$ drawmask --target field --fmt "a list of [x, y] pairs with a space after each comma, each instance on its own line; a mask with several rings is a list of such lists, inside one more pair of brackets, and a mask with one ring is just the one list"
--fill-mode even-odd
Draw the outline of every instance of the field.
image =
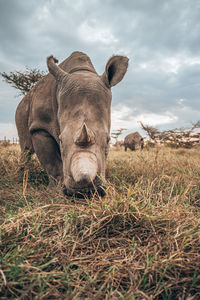
[[19, 146], [0, 147], [0, 299], [146, 299], [174, 299], [185, 300], [200, 299], [200, 149], [172, 149], [163, 147], [134, 152], [110, 151], [108, 162], [107, 175], [108, 184], [107, 195], [103, 198], [96, 196], [90, 199], [76, 199], [63, 196], [59, 186], [50, 190], [47, 185], [48, 181], [46, 173], [42, 170], [36, 158], [25, 164], [20, 161]]

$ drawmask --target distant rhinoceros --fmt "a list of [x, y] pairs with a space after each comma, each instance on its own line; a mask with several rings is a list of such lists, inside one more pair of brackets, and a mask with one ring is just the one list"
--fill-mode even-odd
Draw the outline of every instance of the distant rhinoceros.
[[137, 132], [135, 132], [130, 134], [125, 137], [124, 142], [125, 151], [127, 151], [127, 148], [131, 149], [133, 151], [139, 149], [143, 149], [144, 145], [144, 140], [141, 135]]
[[57, 61], [53, 56], [47, 57], [47, 65], [50, 73], [42, 78], [19, 103], [16, 113], [16, 123], [18, 131], [21, 149], [23, 151], [27, 150], [31, 154], [35, 152], [41, 164], [46, 170], [49, 176], [62, 181], [64, 194], [71, 195], [75, 194], [79, 195], [91, 191], [97, 191], [102, 195], [105, 193], [103, 188], [105, 177], [105, 164], [109, 146], [110, 134], [110, 110], [112, 94], [110, 88], [122, 80], [127, 70], [128, 64], [128, 58], [124, 56], [114, 56], [109, 59], [106, 65], [105, 71], [100, 77], [96, 72], [89, 57], [85, 54], [81, 52], [74, 52], [58, 66]]

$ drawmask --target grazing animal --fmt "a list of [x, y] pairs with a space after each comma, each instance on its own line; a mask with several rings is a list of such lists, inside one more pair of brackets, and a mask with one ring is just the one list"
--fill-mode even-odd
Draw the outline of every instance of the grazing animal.
[[105, 68], [105, 72], [100, 76], [96, 72], [89, 57], [85, 54], [81, 52], [74, 52], [58, 66], [57, 61], [53, 56], [47, 57], [47, 65], [50, 73], [42, 78], [30, 91], [22, 100], [19, 104], [16, 111], [16, 123], [22, 152], [27, 151], [31, 154], [35, 152], [41, 164], [47, 172], [50, 178], [57, 180], [61, 180], [63, 184], [63, 190], [66, 195], [81, 195], [90, 192], [98, 191], [101, 196], [105, 194], [103, 186], [105, 181], [105, 165], [108, 152], [110, 136], [110, 110], [112, 94], [110, 88], [122, 80], [127, 70], [128, 64], [128, 58], [124, 56], [112, 56], [108, 61]]
[[143, 149], [144, 147], [144, 140], [141, 135], [137, 132], [135, 132], [130, 134], [125, 137], [124, 142], [125, 151], [127, 151], [127, 148], [132, 149], [130, 150], [134, 151], [138, 149]]

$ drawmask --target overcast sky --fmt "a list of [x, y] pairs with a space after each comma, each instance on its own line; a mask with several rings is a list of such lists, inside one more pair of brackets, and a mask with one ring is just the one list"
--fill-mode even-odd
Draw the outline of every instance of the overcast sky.
[[[136, 130], [144, 134], [137, 121], [163, 129], [190, 126], [191, 122], [200, 121], [200, 0], [194, 0], [66, 0], [0, 0], [0, 72], [23, 71], [26, 66], [46, 71], [46, 57], [52, 53], [58, 58], [60, 62], [66, 58], [74, 51], [82, 51], [89, 55], [98, 73], [103, 74], [107, 60], [114, 54], [120, 54], [129, 56], [129, 68], [123, 80], [112, 89], [113, 96], [112, 105], [112, 130], [118, 129], [122, 127], [127, 129], [126, 134]], [[0, 79], [0, 139], [6, 136], [10, 138], [17, 136], [14, 118], [16, 108], [22, 97], [16, 97], [19, 92]]]

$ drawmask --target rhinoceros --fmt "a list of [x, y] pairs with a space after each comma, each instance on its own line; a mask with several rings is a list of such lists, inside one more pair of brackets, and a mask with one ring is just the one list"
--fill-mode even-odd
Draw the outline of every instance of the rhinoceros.
[[81, 195], [87, 193], [88, 191], [93, 192], [97, 191], [100, 195], [104, 195], [105, 171], [106, 158], [109, 150], [110, 128], [111, 87], [115, 85], [122, 80], [127, 70], [128, 64], [128, 58], [124, 56], [112, 56], [107, 62], [104, 73], [100, 76], [97, 73], [90, 59], [86, 54], [77, 51], [73, 53], [58, 66], [57, 61], [52, 55], [47, 58], [47, 64], [49, 73], [40, 80], [29, 92], [22, 100], [19, 104], [16, 111], [16, 124], [22, 153], [27, 151], [31, 154], [35, 152], [42, 166], [48, 173], [49, 177], [62, 182], [63, 190], [66, 195]]
[[144, 145], [144, 140], [141, 135], [137, 132], [135, 132], [130, 134], [125, 137], [124, 142], [125, 151], [127, 151], [127, 148], [132, 149], [130, 150], [134, 151], [138, 149], [143, 149]]

